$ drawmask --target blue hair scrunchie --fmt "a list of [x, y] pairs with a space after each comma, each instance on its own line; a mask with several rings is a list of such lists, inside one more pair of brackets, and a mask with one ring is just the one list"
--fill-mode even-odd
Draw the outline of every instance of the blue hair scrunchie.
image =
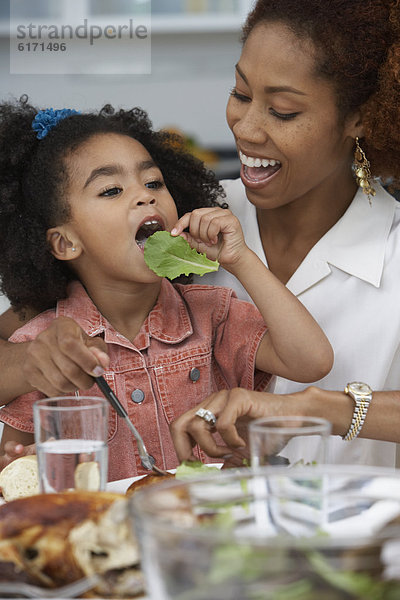
[[37, 134], [37, 139], [43, 139], [48, 133], [52, 129], [62, 120], [68, 117], [73, 115], [80, 114], [80, 112], [73, 109], [57, 109], [49, 108], [51, 109], [40, 110], [36, 115], [32, 123], [32, 128]]

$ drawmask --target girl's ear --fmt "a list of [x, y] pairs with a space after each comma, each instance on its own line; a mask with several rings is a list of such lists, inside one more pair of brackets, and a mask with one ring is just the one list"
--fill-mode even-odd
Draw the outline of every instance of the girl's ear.
[[80, 255], [82, 250], [79, 244], [74, 242], [70, 235], [65, 231], [63, 227], [56, 227], [48, 229], [46, 234], [47, 240], [50, 245], [52, 254], [59, 260], [72, 260], [76, 258]]

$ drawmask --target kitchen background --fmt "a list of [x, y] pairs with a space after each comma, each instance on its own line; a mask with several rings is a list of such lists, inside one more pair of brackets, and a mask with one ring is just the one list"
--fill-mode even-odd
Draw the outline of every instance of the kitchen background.
[[[152, 59], [151, 75], [10, 75], [9, 60], [9, 2], [13, 3], [13, 12], [18, 15], [18, 5], [26, 11], [27, 0], [0, 0], [0, 98], [5, 99], [27, 93], [33, 104], [57, 108], [66, 106], [81, 109], [98, 108], [107, 103], [123, 107], [141, 106], [148, 111], [155, 127], [169, 127], [179, 129], [202, 147], [227, 152], [233, 149], [232, 136], [225, 122], [225, 108], [229, 92], [234, 82], [234, 65], [240, 54], [240, 29], [252, 0], [151, 0], [152, 19], [151, 48]], [[135, 6], [144, 0], [86, 0], [88, 18], [99, 24], [128, 18]], [[75, 0], [30, 0], [29, 5], [32, 15], [44, 19], [54, 17], [60, 22], [70, 22], [71, 8]], [[112, 47], [112, 59], [117, 73], [123, 63], [131, 60], [129, 53], [129, 40], [118, 40]], [[100, 65], [93, 65], [94, 73]], [[107, 45], [107, 40], [96, 41]], [[221, 164], [219, 170], [224, 171], [225, 167]]]

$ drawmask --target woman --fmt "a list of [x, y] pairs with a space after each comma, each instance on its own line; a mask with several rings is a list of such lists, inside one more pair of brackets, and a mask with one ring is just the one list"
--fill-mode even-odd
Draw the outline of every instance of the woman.
[[[398, 274], [400, 208], [369, 175], [368, 158], [372, 175], [400, 178], [400, 2], [346, 0], [298, 2], [290, 0], [259, 0], [244, 27], [242, 54], [236, 67], [236, 83], [227, 106], [227, 119], [234, 135], [242, 164], [240, 181], [225, 184], [229, 206], [239, 218], [253, 250], [267, 260], [269, 268], [300, 298], [323, 328], [335, 349], [335, 367], [315, 388], [301, 391], [304, 386], [278, 378], [273, 392], [285, 396], [268, 396], [234, 390], [206, 400], [201, 406], [218, 416], [217, 428], [229, 446], [242, 445], [233, 427], [239, 417], [253, 418], [270, 414], [298, 414], [323, 416], [333, 422], [333, 432], [352, 440], [360, 433], [372, 438], [400, 441], [397, 429], [400, 393], [374, 392], [364, 430], [360, 421], [351, 429], [354, 400], [343, 392], [322, 392], [320, 388], [339, 390], [355, 380], [368, 383], [373, 390], [400, 388], [400, 311], [397, 304], [400, 282]], [[335, 437], [334, 461], [395, 465], [395, 446], [362, 439], [350, 444]], [[219, 456], [227, 450], [216, 447], [204, 422], [192, 411], [173, 424], [175, 442], [180, 459], [190, 458], [192, 441], [196, 439], [209, 454]], [[213, 281], [233, 287], [245, 298], [228, 274], [222, 273]]]
[[[243, 52], [236, 68], [236, 84], [228, 103], [227, 116], [242, 161], [241, 180], [225, 183], [228, 204], [241, 221], [249, 245], [268, 265], [272, 272], [294, 292], [322, 326], [335, 349], [335, 364], [331, 374], [318, 383], [318, 401], [327, 405], [331, 421], [336, 421], [338, 410], [345, 411], [348, 425], [334, 432], [347, 435], [355, 401], [341, 391], [352, 380], [366, 382], [374, 391], [367, 424], [376, 413], [387, 414], [386, 426], [370, 436], [388, 440], [399, 439], [389, 429], [397, 423], [397, 404], [393, 393], [375, 391], [400, 389], [400, 311], [398, 305], [400, 282], [398, 266], [400, 222], [399, 205], [369, 175], [368, 161], [373, 176], [400, 178], [400, 45], [400, 5], [398, 0], [310, 0], [304, 4], [295, 0], [259, 0], [245, 23]], [[20, 393], [21, 386], [34, 386], [48, 394], [80, 387], [99, 362], [105, 367], [107, 358], [88, 352], [71, 323], [62, 322], [29, 347], [2, 351], [4, 401]], [[357, 438], [351, 445], [337, 437], [335, 461], [395, 465], [395, 445]], [[301, 385], [278, 378], [274, 390], [276, 394], [289, 394], [279, 398], [281, 409], [298, 392], [309, 402], [315, 397], [315, 387], [305, 391]], [[208, 426], [199, 416], [188, 415], [174, 427], [176, 440], [194, 437], [193, 422], [204, 429]], [[220, 272], [209, 282], [232, 286], [245, 298], [227, 273]], [[17, 370], [12, 360], [24, 364], [24, 380], [15, 384]], [[9, 321], [1, 324], [3, 338], [10, 334], [17, 325]], [[341, 398], [339, 404], [332, 402], [332, 394]], [[187, 445], [180, 458], [189, 452]], [[358, 180], [352, 164], [357, 166]], [[265, 396], [266, 406], [272, 398]]]

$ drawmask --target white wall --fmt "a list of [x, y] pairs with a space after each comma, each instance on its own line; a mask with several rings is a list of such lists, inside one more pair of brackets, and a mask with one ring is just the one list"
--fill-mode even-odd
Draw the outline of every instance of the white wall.
[[[7, 37], [0, 37], [0, 101], [26, 93], [34, 105], [58, 108], [67, 107], [82, 109], [98, 108], [107, 102], [123, 107], [140, 106], [148, 111], [155, 127], [174, 126], [181, 128], [185, 133], [196, 137], [197, 141], [206, 146], [233, 147], [231, 134], [225, 122], [225, 109], [229, 91], [234, 82], [234, 66], [240, 54], [239, 32], [229, 32], [178, 34], [152, 34], [152, 75], [75, 75], [71, 76], [45, 75], [11, 75], [9, 71], [9, 42]], [[129, 46], [121, 43], [117, 54], [113, 54], [112, 61], [129, 60]]]

